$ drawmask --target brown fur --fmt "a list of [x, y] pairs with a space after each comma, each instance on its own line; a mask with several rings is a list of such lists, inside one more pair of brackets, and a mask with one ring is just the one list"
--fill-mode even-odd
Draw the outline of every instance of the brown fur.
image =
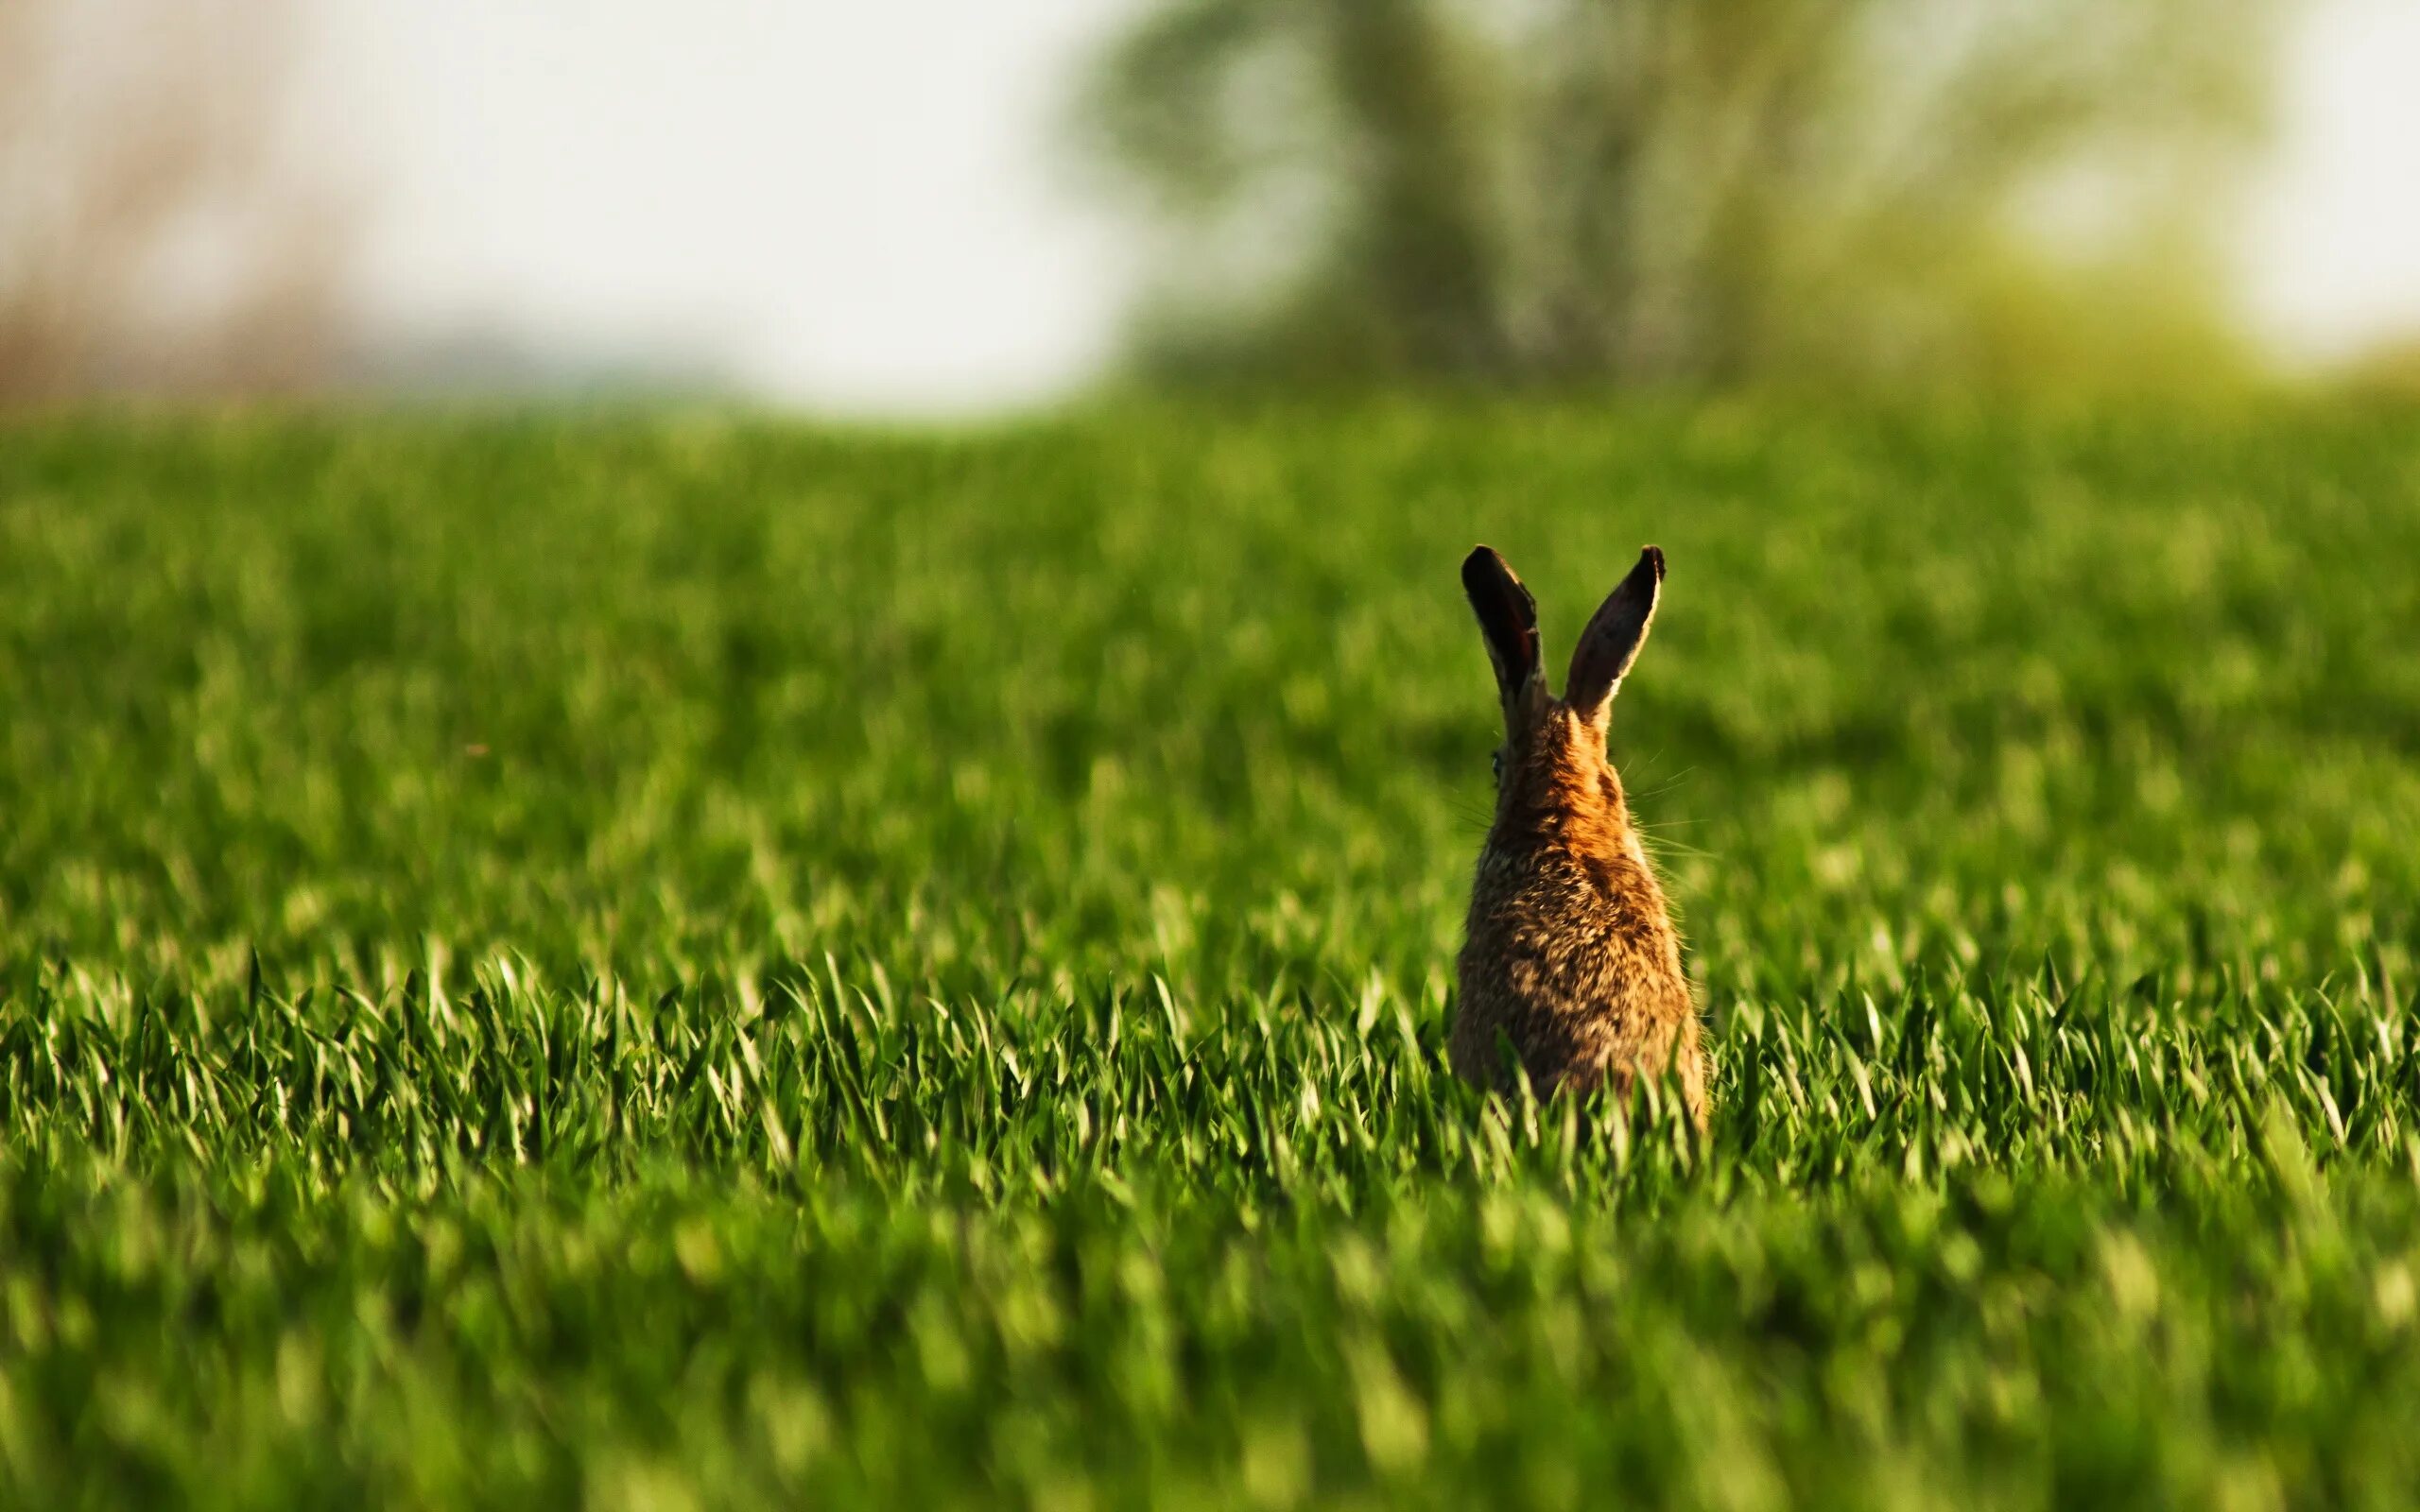
[[1568, 685], [1580, 706], [1549, 696], [1535, 663], [1534, 610], [1526, 593], [1498, 558], [1482, 547], [1465, 566], [1465, 581], [1495, 658], [1506, 722], [1495, 819], [1476, 870], [1448, 1055], [1457, 1074], [1478, 1086], [1510, 1092], [1513, 1079], [1498, 1043], [1506, 1040], [1539, 1096], [1609, 1082], [1626, 1097], [1640, 1072], [1653, 1076], [1669, 1066], [1691, 1118], [1703, 1127], [1708, 1108], [1699, 1021], [1660, 884], [1639, 839], [1605, 741], [1614, 694], [1646, 633], [1663, 572], [1662, 556], [1651, 547], [1584, 633]]

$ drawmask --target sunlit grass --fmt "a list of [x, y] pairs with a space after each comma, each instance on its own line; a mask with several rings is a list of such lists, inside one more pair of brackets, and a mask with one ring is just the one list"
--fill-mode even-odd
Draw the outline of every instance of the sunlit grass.
[[[1612, 1492], [1720, 1507], [1819, 1501], [2407, 1504], [2419, 1491], [2420, 1063], [2411, 1013], [2420, 927], [2420, 434], [2398, 413], [2071, 420], [1403, 404], [1271, 416], [1138, 408], [955, 440], [838, 435], [733, 421], [65, 422], [0, 436], [0, 1502], [596, 1504], [1599, 1504]], [[1657, 631], [1616, 709], [1615, 747], [1682, 906], [1721, 1100], [1703, 1141], [1660, 1108], [1485, 1108], [1441, 1063], [1462, 889], [1487, 811], [1493, 698], [1453, 568], [1475, 539], [1499, 545], [1539, 592], [1553, 660], [1642, 541], [1672, 561]]]

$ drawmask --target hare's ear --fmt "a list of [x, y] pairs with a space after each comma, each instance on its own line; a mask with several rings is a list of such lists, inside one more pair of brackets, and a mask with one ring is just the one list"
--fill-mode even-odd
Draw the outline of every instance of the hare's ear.
[[1634, 662], [1647, 636], [1656, 607], [1666, 564], [1659, 547], [1645, 546], [1637, 563], [1599, 608], [1579, 639], [1567, 679], [1564, 700], [1574, 713], [1591, 723], [1601, 723], [1607, 718], [1613, 697]]
[[1540, 662], [1536, 610], [1533, 598], [1502, 558], [1489, 546], [1476, 546], [1462, 563], [1461, 577], [1465, 592], [1484, 636], [1503, 701], [1509, 713], [1540, 679]]

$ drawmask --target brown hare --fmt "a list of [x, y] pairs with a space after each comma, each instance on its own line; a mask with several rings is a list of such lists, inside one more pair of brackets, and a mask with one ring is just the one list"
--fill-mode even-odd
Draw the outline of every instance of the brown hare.
[[1650, 629], [1666, 567], [1660, 549], [1650, 545], [1582, 632], [1560, 701], [1549, 693], [1542, 674], [1535, 601], [1498, 553], [1482, 544], [1466, 558], [1461, 575], [1494, 664], [1505, 723], [1494, 821], [1477, 867], [1459, 972], [1460, 998], [1448, 1050], [1454, 1070], [1468, 1082], [1510, 1092], [1513, 1056], [1539, 1097], [1610, 1082], [1625, 1097], [1641, 1072], [1651, 1077], [1669, 1067], [1692, 1120], [1704, 1126], [1707, 1104], [1699, 1022], [1661, 887], [1636, 832], [1606, 745], [1612, 702]]

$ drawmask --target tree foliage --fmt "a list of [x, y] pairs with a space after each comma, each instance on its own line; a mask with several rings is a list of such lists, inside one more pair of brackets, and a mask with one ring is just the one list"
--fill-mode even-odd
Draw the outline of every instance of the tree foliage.
[[2210, 235], [2227, 178], [2263, 114], [2264, 49], [2284, 0], [1167, 0], [1110, 49], [1084, 105], [1086, 135], [1136, 190], [1159, 232], [1137, 355], [1160, 370], [1706, 383], [1773, 377], [2026, 379], [2204, 370], [2227, 350]]

